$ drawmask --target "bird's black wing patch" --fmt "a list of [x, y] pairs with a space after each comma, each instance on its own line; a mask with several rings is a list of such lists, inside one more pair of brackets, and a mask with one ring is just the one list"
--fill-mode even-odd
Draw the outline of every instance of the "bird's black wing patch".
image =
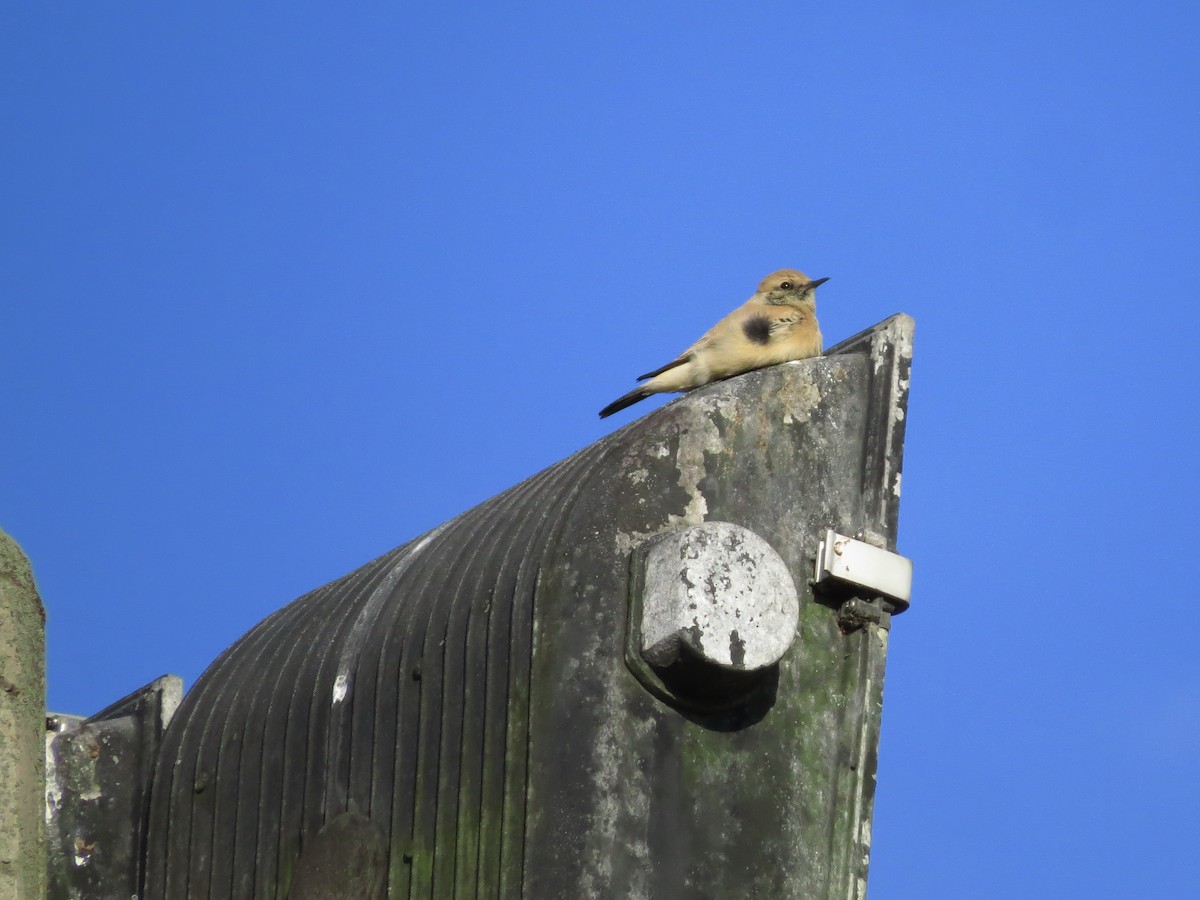
[[771, 340], [772, 322], [767, 316], [755, 315], [748, 318], [743, 322], [742, 329], [747, 339], [756, 344], [764, 345]]
[[657, 369], [645, 374], [639, 376], [634, 380], [642, 381], [656, 376], [671, 369], [684, 364], [692, 358], [691, 354], [686, 354]]

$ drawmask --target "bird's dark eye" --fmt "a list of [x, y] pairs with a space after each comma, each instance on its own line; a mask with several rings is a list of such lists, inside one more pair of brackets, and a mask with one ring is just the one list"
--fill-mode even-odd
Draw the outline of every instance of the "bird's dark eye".
[[792, 289], [794, 285], [791, 281], [783, 281], [780, 286], [781, 289], [788, 290]]

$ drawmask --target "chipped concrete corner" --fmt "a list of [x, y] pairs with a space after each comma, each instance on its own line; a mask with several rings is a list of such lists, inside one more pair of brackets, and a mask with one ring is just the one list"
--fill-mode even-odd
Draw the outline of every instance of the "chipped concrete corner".
[[138, 895], [145, 798], [154, 759], [162, 734], [182, 699], [182, 681], [168, 674], [87, 719], [55, 713], [46, 717], [45, 756], [47, 769], [45, 811], [48, 845], [49, 897], [55, 898], [121, 897]]

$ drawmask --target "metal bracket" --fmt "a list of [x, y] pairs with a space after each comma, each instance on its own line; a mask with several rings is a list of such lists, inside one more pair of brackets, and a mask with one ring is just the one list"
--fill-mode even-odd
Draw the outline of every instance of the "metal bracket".
[[[867, 604], [877, 601], [884, 616], [905, 611], [910, 605], [912, 577], [912, 561], [898, 554], [841, 534], [828, 528], [819, 544], [816, 560], [814, 583], [815, 588], [825, 593], [849, 594]], [[886, 622], [872, 615], [864, 615], [865, 609], [846, 609], [847, 616], [876, 620], [886, 628]]]

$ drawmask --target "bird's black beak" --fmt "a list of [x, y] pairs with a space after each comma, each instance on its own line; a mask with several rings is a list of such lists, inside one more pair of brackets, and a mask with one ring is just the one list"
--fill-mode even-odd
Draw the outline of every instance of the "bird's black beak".
[[828, 277], [822, 277], [824, 278], [815, 279], [810, 282], [811, 288], [815, 288], [826, 282], [831, 279]]

